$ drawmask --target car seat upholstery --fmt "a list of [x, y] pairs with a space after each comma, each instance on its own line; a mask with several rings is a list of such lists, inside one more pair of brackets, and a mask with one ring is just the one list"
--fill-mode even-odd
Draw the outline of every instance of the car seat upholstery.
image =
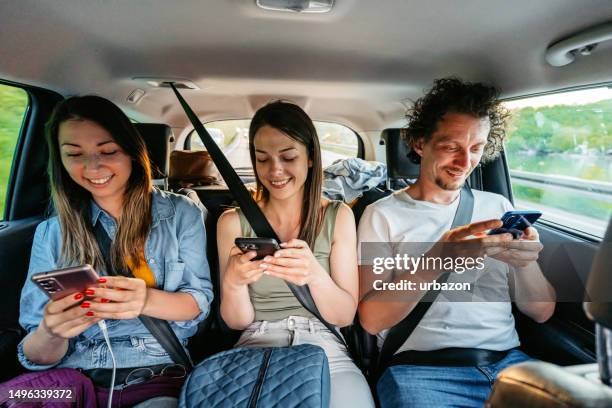
[[420, 168], [418, 164], [412, 162], [408, 157], [408, 149], [402, 137], [400, 128], [390, 128], [384, 130], [381, 134], [381, 138], [380, 142], [385, 145], [386, 155], [387, 177], [386, 183], [363, 194], [352, 207], [357, 225], [363, 212], [368, 205], [388, 195], [394, 190], [404, 187], [415, 180], [418, 176]]
[[409, 155], [410, 151], [401, 134], [402, 128], [387, 128], [381, 134], [381, 138], [380, 142], [385, 145], [387, 170], [388, 179], [387, 188], [394, 189], [394, 185], [398, 180], [407, 179], [413, 181], [418, 177], [420, 170], [420, 165], [410, 160]]
[[147, 147], [151, 163], [152, 174], [154, 180], [162, 180], [166, 183], [168, 175], [169, 161], [170, 143], [174, 141], [173, 133], [170, 127], [166, 124], [146, 123], [138, 123], [134, 125], [143, 138]]

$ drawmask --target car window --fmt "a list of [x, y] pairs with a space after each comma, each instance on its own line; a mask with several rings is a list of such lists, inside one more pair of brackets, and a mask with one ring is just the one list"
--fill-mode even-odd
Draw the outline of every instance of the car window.
[[505, 102], [505, 106], [511, 110], [511, 116], [506, 149], [515, 204], [516, 208], [540, 210], [543, 214], [542, 219], [583, 232], [602, 237], [612, 213], [612, 90], [604, 87], [541, 96]]
[[23, 89], [11, 86], [0, 84], [0, 218], [4, 217], [5, 203], [7, 190], [12, 161], [24, 116], [28, 106], [28, 95]]
[[[226, 120], [206, 123], [206, 128], [214, 139], [220, 146], [233, 167], [239, 170], [247, 170], [252, 172], [248, 146], [248, 133], [250, 120]], [[358, 156], [359, 146], [357, 136], [354, 131], [345, 126], [336, 123], [320, 122], [315, 121], [314, 124], [320, 141], [323, 167], [332, 164], [335, 160]], [[206, 150], [196, 133], [192, 131], [186, 140], [185, 149], [192, 150]]]

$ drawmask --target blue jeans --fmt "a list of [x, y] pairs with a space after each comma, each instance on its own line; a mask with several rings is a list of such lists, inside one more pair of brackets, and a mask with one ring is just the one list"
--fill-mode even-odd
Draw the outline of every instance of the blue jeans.
[[497, 374], [506, 367], [532, 359], [519, 350], [511, 350], [506, 357], [496, 363], [483, 366], [451, 367], [408, 365], [398, 365], [387, 368], [376, 386], [381, 407], [482, 407], [488, 397]]

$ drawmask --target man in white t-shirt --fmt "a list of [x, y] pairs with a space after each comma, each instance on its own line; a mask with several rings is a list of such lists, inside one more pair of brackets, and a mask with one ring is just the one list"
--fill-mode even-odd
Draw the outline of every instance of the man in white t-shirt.
[[480, 289], [463, 292], [463, 298], [443, 289], [406, 341], [399, 348], [378, 382], [378, 396], [382, 407], [411, 406], [483, 406], [497, 373], [506, 367], [530, 358], [517, 349], [519, 341], [514, 325], [509, 294], [511, 292], [519, 310], [537, 322], [545, 322], [553, 314], [555, 306], [554, 290], [544, 277], [536, 261], [542, 248], [537, 231], [529, 226], [517, 240], [511, 234], [485, 235], [488, 230], [501, 227], [500, 217], [514, 207], [504, 196], [473, 190], [474, 204], [471, 225], [450, 229], [459, 204], [460, 192], [471, 172], [482, 162], [494, 159], [502, 150], [506, 113], [499, 103], [497, 89], [478, 83], [467, 83], [455, 78], [435, 80], [432, 90], [417, 101], [408, 114], [409, 124], [404, 134], [413, 161], [420, 164], [420, 176], [412, 186], [384, 198], [367, 207], [360, 221], [358, 232], [361, 264], [362, 298], [359, 307], [360, 323], [369, 333], [377, 335], [380, 348], [388, 331], [409, 315], [430, 286], [420, 286], [440, 279], [444, 271], [416, 266], [411, 270], [401, 263], [377, 264], [365, 252], [375, 253], [379, 259], [395, 258], [400, 252], [397, 243], [421, 243], [425, 257], [433, 256], [436, 243], [469, 243], [475, 258], [485, 265], [484, 270], [461, 274], [464, 268], [452, 270], [448, 282], [479, 282], [488, 280]]

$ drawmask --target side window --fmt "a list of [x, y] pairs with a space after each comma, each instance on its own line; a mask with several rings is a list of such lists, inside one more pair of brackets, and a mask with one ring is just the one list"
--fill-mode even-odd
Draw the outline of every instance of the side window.
[[5, 211], [5, 202], [12, 162], [23, 119], [28, 106], [28, 95], [23, 89], [11, 86], [0, 84], [0, 219], [3, 218]]
[[[206, 128], [217, 143], [236, 170], [247, 170], [252, 171], [248, 143], [248, 135], [250, 120], [226, 120], [206, 123]], [[314, 121], [314, 123], [320, 142], [323, 168], [331, 164], [336, 160], [358, 156], [359, 146], [357, 136], [352, 130], [340, 124]], [[192, 132], [186, 139], [185, 148], [189, 150], [206, 150], [196, 133]]]
[[594, 88], [510, 101], [504, 104], [512, 113], [506, 146], [515, 206], [520, 209], [535, 209], [544, 213], [541, 219], [602, 238], [609, 220], [612, 215], [612, 90], [607, 88]]

